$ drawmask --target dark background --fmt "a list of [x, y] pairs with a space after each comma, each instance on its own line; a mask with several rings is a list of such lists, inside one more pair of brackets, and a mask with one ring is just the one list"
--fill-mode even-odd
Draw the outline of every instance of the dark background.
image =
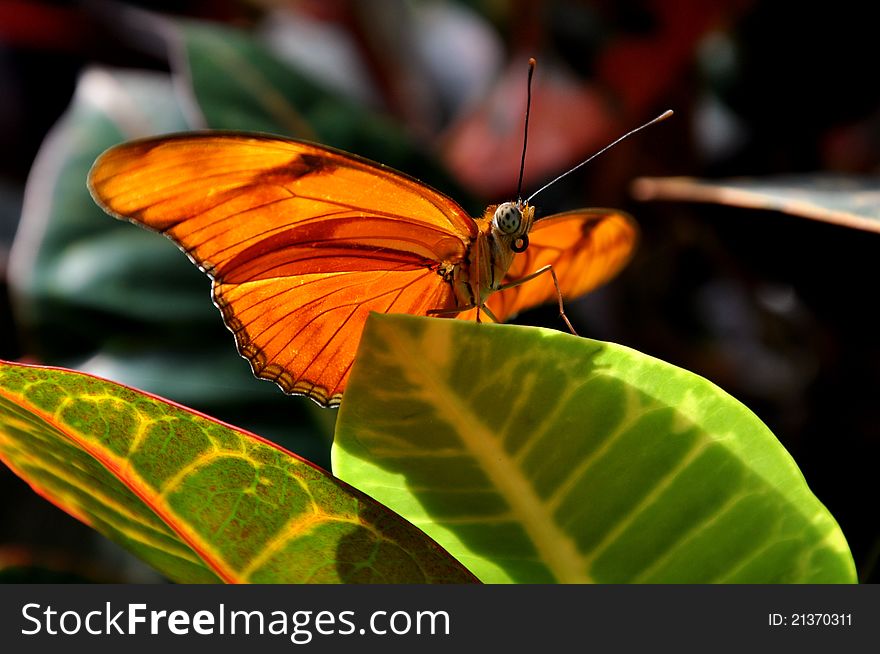
[[[538, 202], [549, 213], [581, 206], [615, 206], [631, 211], [642, 228], [641, 246], [632, 264], [614, 283], [567, 308], [581, 334], [625, 344], [706, 376], [749, 406], [789, 449], [812, 489], [838, 520], [853, 552], [862, 582], [879, 581], [880, 527], [877, 521], [880, 363], [877, 275], [879, 235], [772, 212], [698, 204], [634, 202], [628, 188], [634, 177], [678, 175], [705, 177], [827, 172], [875, 176], [880, 168], [880, 88], [876, 83], [876, 25], [867, 3], [645, 1], [451, 2], [490, 35], [488, 52], [463, 33], [438, 50], [407, 58], [423, 45], [394, 18], [406, 3], [290, 2], [141, 2], [139, 6], [249, 28], [273, 23], [281, 10], [297, 11], [350, 37], [373, 105], [411, 132], [473, 197], [471, 208], [512, 195], [521, 138], [519, 126], [504, 123], [505, 91], [493, 85], [507, 74], [521, 86], [527, 57], [536, 56], [538, 64], [526, 188], [533, 188], [636, 125], [671, 107], [677, 116], [631, 140], [544, 193]], [[79, 75], [90, 64], [168, 71], [167, 55], [115, 19], [118, 6], [112, 3], [0, 2], [0, 269], [4, 269], [32, 162], [45, 136], [68, 106]], [[0, 471], [0, 553], [5, 562], [21, 559], [88, 580], [150, 580], [152, 574], [35, 495], [5, 468]], [[16, 316], [4, 278], [0, 287], [0, 358], [41, 360]], [[518, 321], [561, 328], [550, 307], [526, 313]], [[481, 86], [465, 73], [484, 71], [491, 83]], [[521, 117], [520, 104], [511, 100], [512, 113]]]

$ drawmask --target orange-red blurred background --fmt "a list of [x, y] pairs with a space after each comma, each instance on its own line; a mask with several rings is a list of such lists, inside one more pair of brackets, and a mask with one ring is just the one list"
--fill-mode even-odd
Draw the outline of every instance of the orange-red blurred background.
[[[671, 107], [677, 116], [627, 142], [543, 194], [536, 203], [548, 213], [587, 205], [624, 207], [638, 219], [644, 236], [636, 259], [618, 281], [568, 309], [583, 334], [632, 346], [708, 377], [751, 407], [770, 427], [797, 460], [813, 490], [842, 524], [863, 581], [879, 581], [880, 527], [877, 517], [880, 441], [880, 321], [876, 313], [878, 235], [768, 212], [697, 205], [635, 203], [628, 190], [633, 177], [649, 175], [719, 176], [827, 172], [876, 176], [880, 173], [880, 89], [874, 79], [876, 27], [869, 4], [852, 2], [801, 4], [743, 0], [590, 1], [549, 0], [397, 2], [192, 0], [188, 2], [142, 2], [125, 5], [233, 25], [253, 31], [320, 83], [391, 118], [446, 167], [475, 204], [506, 199], [514, 192], [519, 161], [527, 58], [538, 58], [525, 182], [527, 193], [632, 127]], [[70, 102], [79, 75], [90, 65], [169, 71], [168, 50], [143, 27], [147, 18], [110, 2], [29, 2], [0, 0], [0, 263], [5, 264], [18, 221], [31, 164], [43, 140]], [[88, 531], [45, 504], [5, 469], [0, 471], [0, 552], [48, 551], [48, 558], [79, 552]], [[4, 280], [0, 308], [0, 358], [36, 357], [18, 320]], [[150, 578], [113, 550], [97, 577], [116, 579]], [[521, 315], [520, 322], [560, 327], [553, 308]]]

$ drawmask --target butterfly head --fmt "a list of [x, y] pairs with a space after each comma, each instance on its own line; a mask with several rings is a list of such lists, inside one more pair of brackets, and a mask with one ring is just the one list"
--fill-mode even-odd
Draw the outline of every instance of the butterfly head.
[[496, 241], [509, 246], [510, 250], [516, 253], [523, 252], [528, 246], [528, 234], [532, 226], [534, 214], [534, 208], [520, 202], [507, 202], [496, 206], [491, 221], [491, 229]]

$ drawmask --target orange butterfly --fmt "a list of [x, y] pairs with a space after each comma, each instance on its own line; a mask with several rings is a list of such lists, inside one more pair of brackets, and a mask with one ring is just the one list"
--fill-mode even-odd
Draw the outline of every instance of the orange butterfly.
[[[478, 318], [481, 311], [498, 321], [556, 297], [581, 295], [610, 279], [626, 264], [633, 250], [638, 231], [630, 217], [619, 211], [586, 208], [535, 220], [533, 207], [521, 201], [489, 206], [481, 218], [471, 218], [455, 201], [412, 178], [380, 164], [324, 146], [270, 136], [215, 132], [180, 134], [131, 142], [109, 149], [94, 163], [88, 185], [98, 205], [115, 217], [129, 220], [169, 236], [212, 280], [212, 297], [256, 376], [276, 382], [286, 393], [306, 395], [323, 406], [339, 405], [369, 311]], [[552, 265], [554, 279], [544, 275], [523, 286], [519, 283]]]

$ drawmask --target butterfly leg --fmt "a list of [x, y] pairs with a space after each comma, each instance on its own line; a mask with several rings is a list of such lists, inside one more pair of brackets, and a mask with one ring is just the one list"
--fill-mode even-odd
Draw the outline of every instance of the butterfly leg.
[[498, 290], [503, 290], [517, 286], [529, 281], [545, 273], [549, 272], [551, 276], [556, 290], [560, 315], [571, 333], [574, 335], [578, 335], [576, 331], [571, 324], [564, 311], [563, 299], [557, 277], [552, 265], [547, 265], [530, 274], [503, 285]]
[[477, 307], [478, 315], [481, 308], [484, 313], [496, 324], [500, 322], [493, 312], [485, 304], [481, 307]]

